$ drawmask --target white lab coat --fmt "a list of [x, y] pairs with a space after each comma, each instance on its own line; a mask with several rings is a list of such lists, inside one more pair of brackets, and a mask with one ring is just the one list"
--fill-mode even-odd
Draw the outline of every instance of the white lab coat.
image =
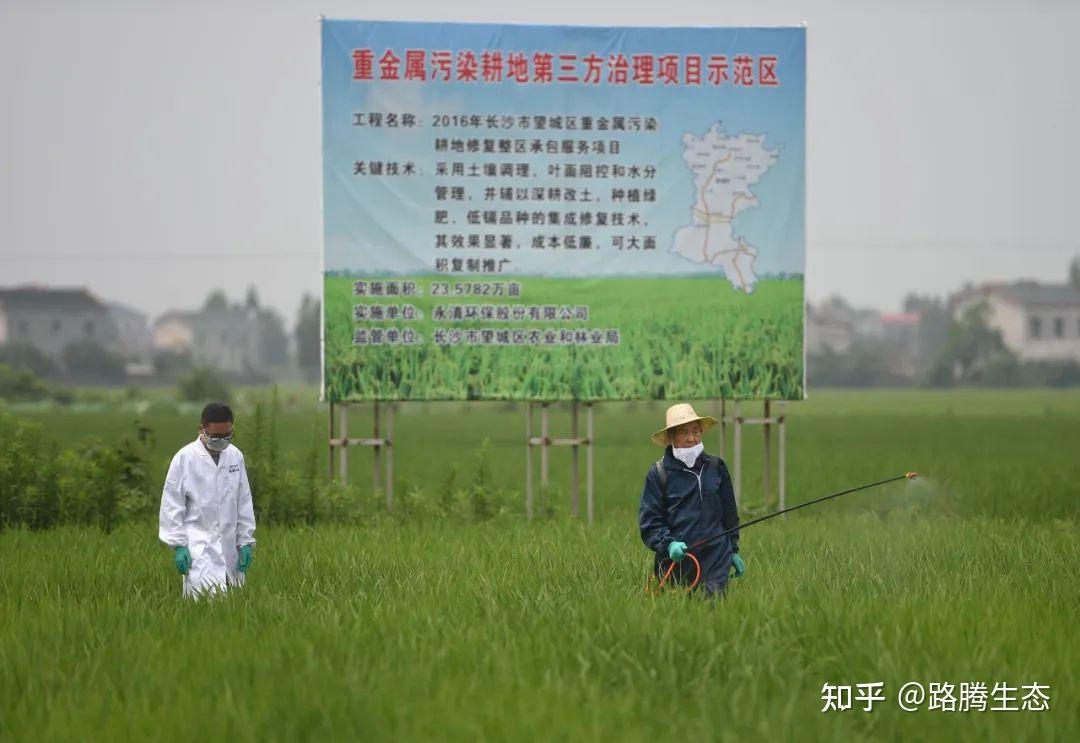
[[159, 515], [159, 539], [170, 547], [188, 546], [193, 563], [183, 582], [183, 595], [188, 596], [227, 590], [228, 586], [242, 585], [245, 577], [238, 571], [239, 547], [255, 544], [255, 524], [251, 492], [242, 453], [232, 444], [221, 453], [217, 464], [198, 437], [178, 452], [171, 462], [164, 485]]

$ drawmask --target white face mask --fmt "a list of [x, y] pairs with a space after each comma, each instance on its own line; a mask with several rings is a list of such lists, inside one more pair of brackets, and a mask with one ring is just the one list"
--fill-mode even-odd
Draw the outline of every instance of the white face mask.
[[673, 447], [673, 455], [683, 463], [686, 467], [692, 467], [695, 462], [704, 449], [703, 443], [699, 443], [692, 447], [684, 448]]
[[207, 449], [216, 452], [221, 452], [228, 448], [233, 437], [231, 433], [228, 436], [214, 437], [203, 431], [202, 435], [204, 443]]

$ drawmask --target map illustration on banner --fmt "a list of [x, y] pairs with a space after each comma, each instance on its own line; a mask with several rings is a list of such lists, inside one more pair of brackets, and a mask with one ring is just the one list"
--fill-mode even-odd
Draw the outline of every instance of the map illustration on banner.
[[756, 251], [734, 232], [731, 222], [739, 212], [759, 204], [751, 188], [774, 163], [777, 156], [775, 151], [765, 149], [763, 136], [756, 135], [725, 136], [717, 125], [700, 138], [688, 133], [684, 138], [684, 158], [693, 174], [697, 198], [692, 209], [692, 224], [678, 231], [675, 236], [672, 252], [692, 261], [721, 267], [727, 277], [737, 289], [751, 292], [756, 278], [752, 269]]
[[347, 21], [322, 21], [324, 194], [324, 386], [329, 401], [400, 400], [615, 400], [619, 399], [800, 398], [805, 394], [803, 339], [805, 240], [805, 28], [624, 28]]

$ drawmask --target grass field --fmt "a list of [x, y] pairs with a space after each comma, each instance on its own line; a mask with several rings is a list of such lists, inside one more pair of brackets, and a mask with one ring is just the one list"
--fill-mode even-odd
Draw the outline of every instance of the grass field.
[[[463, 399], [603, 400], [744, 397], [800, 398], [803, 390], [802, 316], [803, 288], [802, 280], [762, 280], [750, 296], [734, 290], [723, 278], [633, 279], [558, 279], [531, 277], [516, 279], [521, 286], [521, 297], [433, 295], [431, 288], [441, 277], [413, 277], [424, 295], [413, 297], [354, 297], [352, 278], [328, 277], [325, 282], [327, 396], [332, 400]], [[435, 328], [469, 328], [618, 329], [621, 342], [612, 346], [501, 346], [434, 345]], [[485, 321], [433, 322], [435, 305], [482, 305], [486, 304], [589, 306], [588, 321]], [[353, 332], [356, 327], [413, 328], [425, 338], [423, 346], [353, 346]], [[355, 304], [410, 304], [424, 313], [418, 322], [353, 322]], [[672, 317], [689, 318], [695, 333]], [[499, 276], [499, 282], [516, 281]]]
[[[399, 410], [396, 467], [401, 483], [431, 497], [452, 465], [467, 470], [482, 439], [489, 439], [491, 474], [508, 489], [505, 513], [475, 525], [401, 516], [370, 527], [261, 528], [249, 587], [220, 601], [186, 604], [153, 524], [128, 524], [109, 535], [94, 529], [8, 530], [0, 540], [0, 740], [131, 738], [563, 740], [1080, 740], [1080, 645], [1075, 640], [1080, 613], [1080, 457], [1076, 456], [1080, 393], [1025, 392], [826, 392], [789, 406], [789, 503], [914, 469], [924, 478], [841, 499], [746, 530], [741, 540], [749, 571], [716, 606], [675, 596], [646, 597], [642, 589], [648, 557], [636, 535], [635, 512], [642, 476], [657, 452], [646, 440], [662, 416], [663, 404], [603, 404], [597, 412], [598, 523], [590, 529], [566, 516], [567, 452], [553, 453], [556, 515], [527, 525], [520, 517], [524, 425], [519, 405], [409, 404]], [[896, 693], [908, 681], [1049, 686], [1050, 710], [1030, 712], [901, 712]], [[130, 428], [134, 410], [84, 412], [45, 408], [16, 413], [39, 421], [64, 442]], [[883, 680], [887, 699], [872, 710], [822, 713], [822, 684], [853, 684]], [[193, 413], [161, 404], [140, 412], [159, 434], [154, 456], [164, 459], [192, 435]], [[297, 398], [279, 416], [280, 443], [287, 458], [310, 446], [321, 409]], [[760, 430], [747, 436], [744, 515], [766, 510], [759, 496]], [[368, 482], [370, 456], [354, 456], [353, 480]], [[568, 425], [560, 408], [556, 432]]]

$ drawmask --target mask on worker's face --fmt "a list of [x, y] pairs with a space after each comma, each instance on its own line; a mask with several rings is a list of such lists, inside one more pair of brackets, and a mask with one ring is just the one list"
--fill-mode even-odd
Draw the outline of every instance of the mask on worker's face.
[[687, 467], [692, 467], [704, 449], [703, 444], [700, 442], [693, 447], [685, 448], [673, 447], [673, 454], [678, 459]]
[[228, 448], [233, 437], [233, 433], [223, 436], [212, 436], [204, 431], [203, 434], [203, 440], [207, 448], [216, 452], [221, 452]]

